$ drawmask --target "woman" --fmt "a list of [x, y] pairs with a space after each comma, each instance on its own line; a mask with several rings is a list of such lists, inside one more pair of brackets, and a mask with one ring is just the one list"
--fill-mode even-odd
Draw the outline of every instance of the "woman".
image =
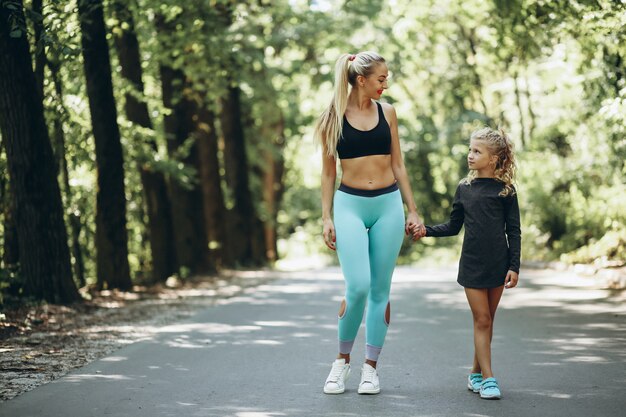
[[[326, 245], [337, 252], [346, 284], [345, 297], [339, 310], [339, 352], [324, 386], [324, 393], [339, 394], [345, 391], [345, 382], [350, 372], [350, 354], [367, 304], [366, 327], [366, 360], [362, 368], [358, 394], [378, 394], [380, 388], [376, 365], [383, 345], [390, 319], [389, 295], [392, 275], [403, 239], [403, 229], [407, 235], [410, 229], [416, 236], [424, 227], [417, 213], [400, 148], [396, 113], [392, 105], [378, 102], [387, 85], [388, 69], [384, 59], [375, 52], [361, 52], [355, 55], [344, 54], [336, 61], [334, 98], [318, 120], [314, 134], [323, 147], [322, 194], [323, 234]], [[337, 170], [336, 159], [340, 160], [342, 175], [340, 188], [334, 193]], [[402, 200], [407, 205], [408, 213], [405, 221]]]

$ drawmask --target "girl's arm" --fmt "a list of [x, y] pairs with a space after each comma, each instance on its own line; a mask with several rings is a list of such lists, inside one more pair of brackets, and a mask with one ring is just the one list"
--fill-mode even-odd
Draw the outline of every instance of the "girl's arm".
[[328, 155], [324, 145], [322, 150], [323, 154], [321, 182], [321, 188], [323, 231], [324, 242], [330, 249], [334, 250], [336, 249], [335, 244], [336, 238], [334, 224], [332, 220], [332, 204], [337, 172], [336, 165], [336, 157]]
[[460, 190], [461, 186], [459, 185], [456, 190], [449, 221], [445, 223], [432, 226], [426, 226], [426, 236], [437, 237], [453, 236], [458, 234], [463, 226], [464, 218], [464, 208], [460, 198]]
[[506, 232], [509, 245], [509, 257], [510, 261], [509, 270], [519, 273], [521, 252], [521, 239], [520, 216], [517, 194], [516, 193], [511, 196], [506, 197], [504, 202], [505, 218], [505, 232]]
[[422, 220], [418, 214], [406, 169], [404, 164], [399, 141], [397, 116], [395, 110], [391, 104], [382, 104], [390, 128], [392, 140], [391, 143], [391, 167], [400, 190], [404, 204], [406, 205], [408, 211], [406, 220], [405, 231], [406, 234], [413, 233], [414, 228], [420, 228], [423, 224]]

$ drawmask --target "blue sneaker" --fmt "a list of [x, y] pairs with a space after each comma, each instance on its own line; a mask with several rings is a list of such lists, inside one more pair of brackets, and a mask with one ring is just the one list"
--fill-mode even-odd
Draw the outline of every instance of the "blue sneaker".
[[471, 373], [470, 375], [469, 373], [467, 385], [468, 389], [474, 392], [474, 393], [478, 393], [480, 389], [480, 387], [483, 381], [483, 378], [481, 373]]
[[501, 393], [497, 382], [495, 378], [491, 377], [491, 378], [484, 379], [480, 387], [480, 397], [484, 399], [501, 399]]

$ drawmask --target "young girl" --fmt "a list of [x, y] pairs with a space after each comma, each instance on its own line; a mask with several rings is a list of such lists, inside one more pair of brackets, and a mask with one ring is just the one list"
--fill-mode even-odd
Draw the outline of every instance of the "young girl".
[[[457, 187], [450, 217], [447, 223], [426, 227], [425, 236], [440, 237], [457, 235], [464, 224], [465, 232], [457, 282], [463, 286], [473, 317], [475, 350], [472, 369], [468, 379], [468, 389], [479, 393], [482, 399], [500, 399], [501, 393], [491, 368], [491, 343], [495, 313], [504, 288], [512, 288], [517, 285], [520, 262], [521, 240], [519, 210], [516, 191], [513, 185], [515, 170], [513, 144], [504, 131], [483, 128], [471, 134], [468, 160], [469, 174]], [[424, 231], [420, 232], [415, 228], [413, 235], [417, 238], [424, 236]]]

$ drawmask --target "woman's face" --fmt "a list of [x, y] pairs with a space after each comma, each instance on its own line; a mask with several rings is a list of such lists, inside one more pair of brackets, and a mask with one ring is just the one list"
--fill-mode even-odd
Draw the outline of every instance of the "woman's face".
[[385, 63], [381, 63], [376, 65], [373, 72], [367, 77], [358, 76], [357, 81], [361, 90], [369, 97], [376, 99], [380, 98], [384, 90], [388, 88], [387, 80], [389, 75], [387, 66]]

